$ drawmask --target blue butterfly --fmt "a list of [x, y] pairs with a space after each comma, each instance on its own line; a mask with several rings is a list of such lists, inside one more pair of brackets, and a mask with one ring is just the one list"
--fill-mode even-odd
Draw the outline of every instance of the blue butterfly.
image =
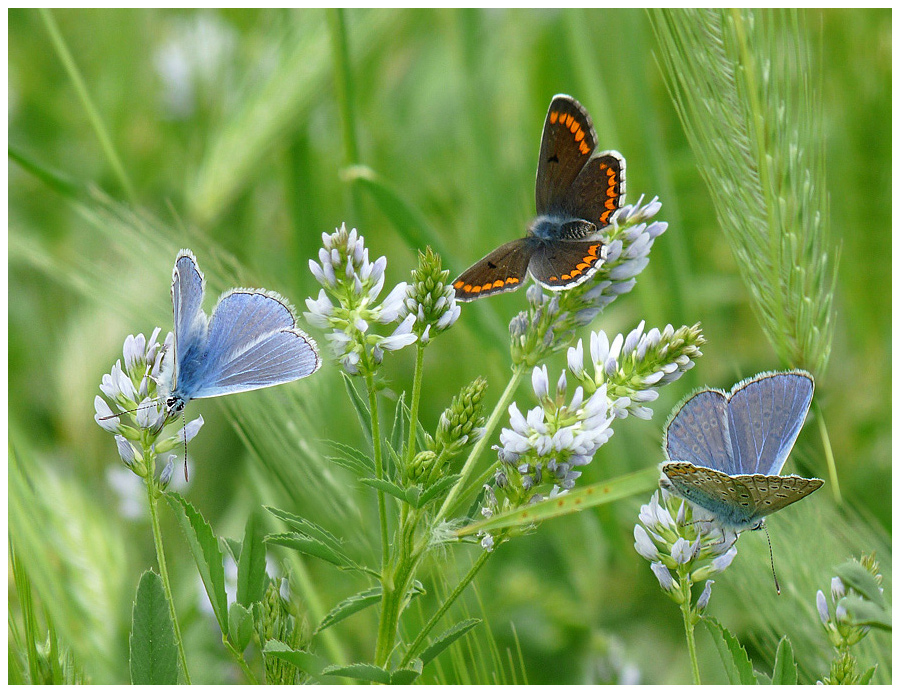
[[810, 406], [814, 388], [813, 376], [803, 370], [778, 373], [765, 373], [739, 383], [728, 393], [717, 390], [702, 390], [685, 401], [676, 411], [667, 424], [663, 447], [670, 461], [663, 464], [660, 486], [709, 511], [723, 528], [736, 532], [762, 528], [764, 517], [805, 497], [824, 485], [821, 479], [779, 475], [801, 429]]
[[232, 289], [222, 294], [209, 319], [203, 311], [204, 279], [191, 250], [179, 251], [173, 271], [172, 296], [174, 312], [174, 348], [167, 353], [160, 381], [169, 415], [180, 413], [191, 399], [206, 398], [252, 390], [290, 382], [311, 375], [321, 364], [315, 342], [297, 327], [293, 310], [286, 300], [274, 292], [240, 288]]

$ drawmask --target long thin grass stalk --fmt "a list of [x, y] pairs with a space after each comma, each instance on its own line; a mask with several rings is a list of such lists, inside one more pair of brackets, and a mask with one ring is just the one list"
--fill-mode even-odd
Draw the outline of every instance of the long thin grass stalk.
[[89, 93], [79, 70], [49, 9], [39, 8], [39, 12], [49, 34], [54, 47], [64, 67], [70, 78], [105, 155], [131, 203], [136, 204], [137, 198], [134, 189], [109, 135], [108, 131]]
[[[823, 114], [820, 85], [812, 83], [810, 52], [797, 11], [703, 10], [654, 11], [651, 16], [669, 89], [713, 200], [720, 226], [728, 239], [760, 325], [783, 365], [804, 368], [821, 377], [827, 367], [834, 329], [833, 299], [838, 255], [828, 240], [828, 217], [824, 162]], [[836, 499], [840, 498], [839, 482], [833, 469], [828, 470]]]

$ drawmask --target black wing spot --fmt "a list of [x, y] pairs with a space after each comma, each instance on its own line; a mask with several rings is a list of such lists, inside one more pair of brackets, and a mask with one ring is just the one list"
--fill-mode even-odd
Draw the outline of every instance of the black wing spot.
[[552, 162], [559, 163], [559, 159], [557, 155], [554, 154], [546, 160], [549, 162]]
[[486, 264], [492, 269], [496, 269], [498, 266], [494, 263], [490, 261]]

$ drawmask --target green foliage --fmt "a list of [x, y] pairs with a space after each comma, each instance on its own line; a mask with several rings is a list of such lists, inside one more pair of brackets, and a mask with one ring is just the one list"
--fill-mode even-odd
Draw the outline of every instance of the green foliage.
[[174, 631], [161, 578], [152, 571], [146, 571], [141, 578], [134, 603], [130, 639], [130, 655], [131, 683], [135, 685], [156, 685], [177, 684], [178, 680], [177, 650]]
[[[813, 601], [845, 556], [878, 551], [888, 605], [891, 591], [890, 496], [891, 450], [891, 257], [891, 15], [889, 10], [814, 10], [795, 15], [716, 15], [725, 21], [695, 21], [696, 14], [647, 15], [634, 11], [345, 11], [341, 28], [318, 10], [52, 10], [9, 10], [9, 536], [22, 571], [9, 591], [10, 681], [120, 684], [129, 680], [128, 637], [135, 584], [156, 559], [141, 500], [146, 490], [114, 475], [121, 465], [109, 436], [93, 423], [89, 404], [127, 334], [171, 327], [170, 275], [175, 252], [188, 245], [201, 257], [211, 297], [230, 286], [264, 286], [285, 294], [299, 307], [317, 290], [307, 268], [321, 237], [345, 220], [366, 235], [374, 255], [388, 255], [388, 284], [406, 279], [426, 244], [438, 251], [451, 276], [488, 251], [522, 234], [530, 218], [540, 126], [551, 94], [570, 92], [590, 109], [603, 147], [619, 149], [628, 160], [628, 201], [659, 193], [668, 229], [633, 293], [616, 302], [590, 328], [622, 332], [644, 317], [650, 325], [703, 323], [705, 357], [687, 377], [652, 403], [653, 421], [625, 420], [576, 485], [583, 490], [656, 467], [664, 412], [697, 384], [722, 386], [786, 360], [823, 369], [830, 344], [829, 378], [817, 378], [816, 408], [789, 461], [805, 474], [824, 475], [824, 456], [815, 427], [826, 420], [845, 503], [821, 495], [770, 523], [783, 595], [774, 595], [764, 540], [743, 536], [739, 557], [717, 581], [709, 609], [743, 644], [753, 668], [790, 678], [793, 658], [802, 684], [824, 677], [832, 660]], [[269, 682], [347, 682], [322, 670], [370, 660], [379, 612], [364, 608], [309, 637], [335, 606], [368, 590], [377, 572], [344, 571], [269, 542], [266, 549], [289, 584], [292, 613], [272, 599], [257, 538], [279, 535], [360, 565], [374, 565], [381, 546], [374, 491], [357, 480], [376, 477], [365, 392], [354, 406], [333, 366], [290, 386], [190, 404], [207, 422], [190, 447], [191, 483], [160, 512], [174, 598], [194, 679], [209, 684], [252, 680], [221, 643], [214, 619], [237, 648], [247, 636], [245, 609], [253, 616], [257, 632], [245, 649], [248, 668]], [[439, 644], [453, 623], [483, 619], [423, 667], [378, 668], [381, 679], [430, 683], [581, 683], [592, 678], [601, 655], [597, 633], [615, 633], [643, 683], [682, 683], [689, 679], [679, 617], [631, 548], [639, 495], [543, 522], [539, 531], [503, 546], [424, 641]], [[520, 291], [467, 305], [455, 328], [428, 347], [418, 419], [433, 434], [452, 394], [482, 375], [490, 384], [483, 405], [492, 410], [509, 375], [507, 323], [526, 303]], [[481, 554], [476, 547], [450, 546], [425, 559], [418, 578], [428, 587], [402, 614], [400, 633], [415, 638]], [[403, 461], [407, 421], [414, 354], [401, 352], [378, 373], [383, 436]], [[716, 116], [690, 117], [690, 99], [751, 93], [746, 74], [720, 70], [735, 63], [744, 44], [759, 76], [770, 53], [772, 86], [750, 110], [742, 99], [707, 100]], [[875, 627], [855, 648], [857, 681], [891, 681], [890, 634]], [[724, 681], [715, 646], [704, 636], [697, 641], [704, 682]], [[466, 510], [486, 478], [480, 469], [454, 505]], [[237, 558], [237, 602], [228, 603], [230, 555]], [[694, 80], [686, 93], [668, 76], [676, 53], [678, 72]], [[262, 506], [287, 509], [264, 517], [251, 531], [247, 519]], [[695, 68], [717, 50], [705, 86]], [[761, 139], [732, 137], [763, 122]], [[735, 16], [748, 28], [743, 45], [735, 32]], [[387, 494], [386, 503], [418, 510], [404, 500]], [[335, 61], [338, 30], [343, 31], [342, 59]], [[324, 352], [330, 347], [321, 333], [309, 329]], [[486, 470], [496, 431], [481, 459]]]

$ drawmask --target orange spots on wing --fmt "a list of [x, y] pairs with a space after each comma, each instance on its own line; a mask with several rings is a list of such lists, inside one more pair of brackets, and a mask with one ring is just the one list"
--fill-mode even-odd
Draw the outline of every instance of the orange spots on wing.
[[573, 122], [573, 118], [571, 114], [566, 114], [565, 119], [561, 119], [561, 120], [567, 128], [570, 127], [571, 123]]
[[489, 290], [492, 286], [492, 282], [489, 282], [480, 287], [480, 291], [485, 291]]
[[591, 149], [586, 144], [583, 140], [579, 145], [579, 149], [581, 153], [586, 155], [590, 153]]
[[580, 142], [584, 139], [585, 135], [584, 131], [583, 130], [579, 128], [575, 135], [575, 138], [576, 142]]
[[580, 129], [579, 125], [577, 121], [573, 120], [569, 127], [570, 132], [574, 133]]
[[493, 287], [491, 288], [500, 288], [504, 286], [505, 282], [503, 280], [497, 279], [499, 280], [495, 280], [491, 286]]
[[454, 289], [459, 289], [463, 287], [465, 283], [461, 280], [457, 280], [453, 285]]
[[505, 280], [507, 284], [518, 284], [521, 280], [517, 277], [509, 277]]
[[555, 124], [557, 121], [559, 117], [559, 113], [555, 111], [552, 111], [549, 118], [551, 124]]

